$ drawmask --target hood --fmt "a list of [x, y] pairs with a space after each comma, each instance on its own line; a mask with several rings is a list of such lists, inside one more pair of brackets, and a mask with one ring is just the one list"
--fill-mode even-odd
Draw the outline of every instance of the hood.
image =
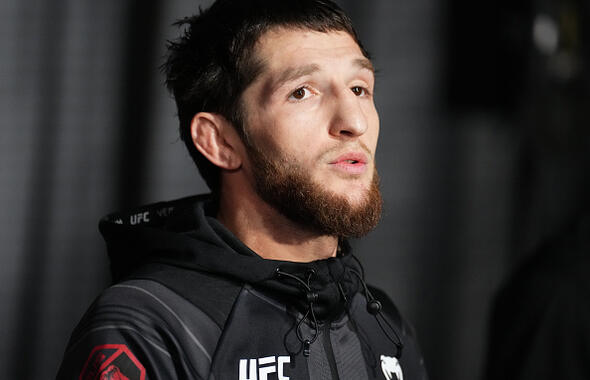
[[155, 262], [192, 269], [225, 277], [231, 280], [250, 284], [254, 287], [263, 289], [293, 306], [303, 313], [313, 301], [315, 315], [321, 320], [334, 317], [342, 313], [346, 302], [364, 285], [361, 266], [352, 254], [346, 241], [341, 242], [339, 256], [307, 263], [298, 263], [263, 259], [241, 242], [215, 218], [215, 203], [209, 195], [200, 195], [167, 202], [162, 202], [138, 208], [130, 212], [110, 214], [100, 221], [99, 228], [106, 241], [114, 280], [119, 280], [130, 274], [142, 264]]

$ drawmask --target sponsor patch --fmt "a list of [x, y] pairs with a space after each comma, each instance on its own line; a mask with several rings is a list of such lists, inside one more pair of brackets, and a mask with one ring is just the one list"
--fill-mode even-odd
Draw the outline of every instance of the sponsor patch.
[[145, 369], [143, 366], [131, 352], [127, 346], [122, 344], [108, 344], [104, 345], [96, 346], [91, 352], [79, 376], [79, 380], [145, 380]]

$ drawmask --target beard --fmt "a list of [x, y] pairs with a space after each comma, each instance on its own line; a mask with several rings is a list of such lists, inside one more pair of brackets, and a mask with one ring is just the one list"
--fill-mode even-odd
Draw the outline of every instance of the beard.
[[335, 236], [341, 238], [357, 238], [365, 235], [376, 227], [380, 219], [383, 203], [379, 186], [379, 176], [375, 167], [370, 186], [357, 204], [353, 204], [345, 197], [334, 193], [322, 187], [318, 182], [314, 181], [310, 173], [295, 161], [277, 152], [266, 153], [251, 143], [246, 145], [251, 163], [257, 194], [266, 202], [283, 215], [304, 229], [323, 235]]

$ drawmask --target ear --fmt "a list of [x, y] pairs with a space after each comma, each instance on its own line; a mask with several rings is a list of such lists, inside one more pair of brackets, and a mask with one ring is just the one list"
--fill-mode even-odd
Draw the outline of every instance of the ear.
[[242, 158], [240, 154], [240, 145], [242, 142], [232, 124], [224, 117], [216, 113], [200, 112], [193, 117], [191, 124], [191, 135], [193, 143], [197, 149], [201, 153], [211, 162], [222, 169], [233, 170], [240, 168], [242, 164]]

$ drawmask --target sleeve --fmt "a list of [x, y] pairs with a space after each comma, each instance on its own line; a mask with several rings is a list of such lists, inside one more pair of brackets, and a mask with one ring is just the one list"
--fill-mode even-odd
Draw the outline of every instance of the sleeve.
[[120, 380], [177, 379], [170, 354], [162, 343], [152, 337], [146, 336], [133, 324], [112, 321], [112, 323], [93, 325], [80, 336], [73, 337], [65, 353], [64, 358], [56, 379], [77, 379], [81, 380], [114, 379]]
[[179, 316], [178, 309], [183, 307], [157, 289], [136, 284], [115, 286], [106, 290], [92, 305], [73, 332], [67, 347], [56, 380], [100, 380], [104, 379], [123, 380], [151, 380], [204, 379], [210, 365], [210, 355], [206, 352], [208, 347], [197, 347], [198, 338], [191, 330], [198, 330], [199, 326], [187, 326]]

